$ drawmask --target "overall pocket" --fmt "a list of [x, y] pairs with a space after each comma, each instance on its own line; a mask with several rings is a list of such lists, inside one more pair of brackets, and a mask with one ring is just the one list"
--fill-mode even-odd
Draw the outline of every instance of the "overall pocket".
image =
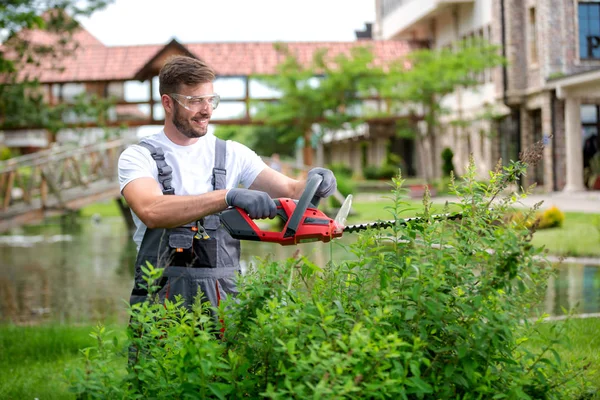
[[215, 236], [215, 232], [208, 231], [209, 239], [195, 238], [196, 232], [190, 228], [186, 227], [171, 228], [169, 239], [169, 243], [172, 253], [170, 265], [172, 266], [202, 268], [216, 268], [218, 261], [218, 251], [217, 240]]
[[168, 242], [170, 250], [170, 261], [167, 265], [182, 267], [189, 267], [193, 262], [194, 256], [193, 245], [195, 232], [188, 227], [178, 227], [170, 230]]
[[211, 237], [205, 240], [201, 239], [195, 240], [194, 241], [193, 249], [195, 257], [194, 262], [194, 267], [209, 268], [216, 268], [218, 265], [218, 251], [217, 240], [215, 237]]

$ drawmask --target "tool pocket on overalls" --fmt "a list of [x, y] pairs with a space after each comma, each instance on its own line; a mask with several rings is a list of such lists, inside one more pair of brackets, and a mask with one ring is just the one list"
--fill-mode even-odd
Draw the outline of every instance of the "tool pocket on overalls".
[[220, 218], [214, 215], [210, 215], [205, 217], [201, 224], [199, 225], [199, 229], [204, 229], [204, 238], [199, 238], [194, 241], [194, 251], [197, 258], [196, 262], [199, 267], [210, 268], [217, 268], [219, 258], [218, 251], [217, 230], [220, 225]]
[[193, 246], [194, 236], [196, 232], [191, 229], [191, 227], [180, 227], [171, 229], [169, 236], [169, 246], [171, 249], [171, 261], [169, 264], [172, 266], [187, 267], [193, 265], [194, 255], [194, 251]]

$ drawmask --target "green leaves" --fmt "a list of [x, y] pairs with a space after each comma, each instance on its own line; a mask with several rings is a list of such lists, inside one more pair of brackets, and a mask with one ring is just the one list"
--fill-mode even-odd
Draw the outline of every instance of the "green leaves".
[[[91, 117], [98, 120], [102, 125], [102, 118], [106, 116], [108, 106], [91, 98], [85, 103], [82, 98], [69, 105], [53, 105], [46, 102], [50, 87], [40, 85], [36, 77], [27, 72], [29, 67], [59, 68], [63, 59], [72, 55], [78, 45], [73, 36], [79, 27], [76, 18], [81, 15], [89, 15], [95, 11], [104, 7], [113, 0], [87, 0], [83, 2], [68, 0], [37, 1], [33, 0], [13, 0], [0, 3], [0, 42], [3, 48], [0, 57], [0, 129], [29, 128], [33, 127], [45, 128], [54, 133], [65, 126], [69, 116], [76, 115], [79, 120]], [[37, 42], [31, 40], [30, 30], [40, 30], [46, 33], [45, 41]], [[82, 110], [84, 104], [88, 105]]]
[[[541, 299], [550, 270], [529, 242], [524, 227], [503, 222], [502, 216], [512, 206], [511, 194], [504, 196], [502, 188], [519, 165], [496, 171], [490, 185], [478, 185], [473, 168], [455, 188], [463, 214], [462, 220], [433, 220], [426, 206], [422, 221], [378, 231], [368, 231], [347, 249], [356, 257], [319, 266], [301, 257], [278, 262], [266, 259], [240, 279], [238, 298], [223, 301], [215, 319], [210, 315], [208, 305], [197, 302], [192, 310], [182, 310], [181, 302], [145, 303], [133, 307], [129, 345], [133, 345], [136, 362], [130, 366], [125, 379], [107, 367], [111, 348], [102, 338], [107, 332], [97, 330], [98, 347], [83, 351], [89, 373], [79, 373], [73, 382], [73, 390], [83, 397], [114, 398], [114, 393], [140, 398], [233, 398], [410, 399], [577, 398], [588, 386], [580, 381], [583, 369], [566, 363], [556, 350], [561, 343], [562, 330], [543, 329], [541, 320], [529, 322]], [[405, 209], [401, 177], [394, 178], [390, 211], [395, 216]], [[150, 286], [161, 274], [150, 265], [143, 268]], [[490, 198], [498, 199], [490, 209]], [[220, 335], [221, 320], [226, 330]]]

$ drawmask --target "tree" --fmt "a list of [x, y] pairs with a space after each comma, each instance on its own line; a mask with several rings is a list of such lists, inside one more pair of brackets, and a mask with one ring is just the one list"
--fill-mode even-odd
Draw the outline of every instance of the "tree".
[[224, 140], [234, 140], [244, 144], [253, 149], [257, 149], [260, 155], [269, 156], [276, 152], [282, 156], [290, 157], [294, 157], [294, 149], [295, 143], [294, 139], [287, 136], [284, 128], [273, 127], [269, 126], [246, 126], [218, 125], [215, 129], [215, 135]]
[[[462, 89], [475, 87], [481, 84], [479, 77], [485, 70], [501, 65], [506, 61], [501, 57], [498, 47], [483, 41], [470, 40], [458, 43], [452, 48], [415, 50], [391, 65], [389, 74], [387, 74], [380, 89], [381, 95], [393, 99], [404, 107], [413, 107], [424, 116], [425, 129], [418, 137], [417, 144], [421, 145], [421, 154], [425, 154], [425, 143], [433, 152], [437, 147], [436, 127], [442, 115], [447, 112], [442, 103], [444, 97]], [[426, 178], [432, 178], [435, 171], [440, 171], [438, 157], [433, 155], [426, 160], [431, 160], [431, 170], [425, 170]]]
[[257, 103], [258, 111], [256, 116], [270, 126], [277, 127], [285, 131], [284, 140], [302, 137], [304, 141], [304, 165], [313, 165], [312, 138], [312, 131], [314, 123], [319, 123], [323, 128], [338, 129], [348, 123], [359, 123], [360, 119], [351, 109], [361, 102], [360, 94], [374, 87], [371, 77], [380, 76], [382, 71], [372, 66], [373, 56], [367, 47], [354, 47], [349, 56], [341, 54], [332, 59], [327, 57], [328, 49], [322, 48], [314, 54], [312, 62], [309, 66], [303, 66], [295, 55], [284, 44], [276, 44], [276, 50], [286, 56], [285, 61], [278, 65], [276, 75], [255, 77], [270, 87], [281, 93], [281, 97], [270, 103]]
[[8, 0], [0, 3], [0, 40], [1, 44], [0, 49], [0, 129], [7, 129], [33, 127], [43, 127], [54, 133], [66, 124], [63, 121], [64, 113], [68, 110], [80, 117], [97, 118], [105, 112], [108, 105], [101, 102], [91, 100], [91, 96], [81, 96], [76, 99], [76, 103], [69, 106], [62, 104], [48, 104], [44, 90], [37, 78], [36, 72], [41, 68], [60, 68], [62, 59], [77, 50], [78, 45], [73, 36], [80, 26], [76, 19], [79, 16], [86, 16], [103, 7], [114, 0]]

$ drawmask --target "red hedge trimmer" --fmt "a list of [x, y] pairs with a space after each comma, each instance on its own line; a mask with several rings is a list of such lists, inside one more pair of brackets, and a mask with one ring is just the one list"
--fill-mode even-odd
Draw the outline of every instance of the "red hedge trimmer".
[[[322, 180], [321, 175], [315, 175], [307, 182], [305, 190], [299, 200], [284, 198], [274, 199], [277, 207], [277, 214], [283, 221], [283, 227], [281, 231], [262, 231], [243, 209], [237, 208], [230, 208], [220, 213], [221, 221], [232, 237], [241, 240], [251, 240], [278, 243], [282, 245], [296, 245], [301, 243], [317, 241], [328, 242], [333, 239], [341, 237], [344, 232], [355, 232], [372, 228], [380, 229], [393, 226], [397, 224], [405, 225], [412, 221], [421, 221], [423, 218], [410, 218], [399, 220], [380, 221], [355, 225], [346, 226], [346, 219], [351, 207], [352, 195], [347, 196], [336, 216], [333, 220], [317, 208], [320, 200], [315, 194]], [[462, 214], [445, 214], [433, 216], [434, 219], [460, 219]]]

